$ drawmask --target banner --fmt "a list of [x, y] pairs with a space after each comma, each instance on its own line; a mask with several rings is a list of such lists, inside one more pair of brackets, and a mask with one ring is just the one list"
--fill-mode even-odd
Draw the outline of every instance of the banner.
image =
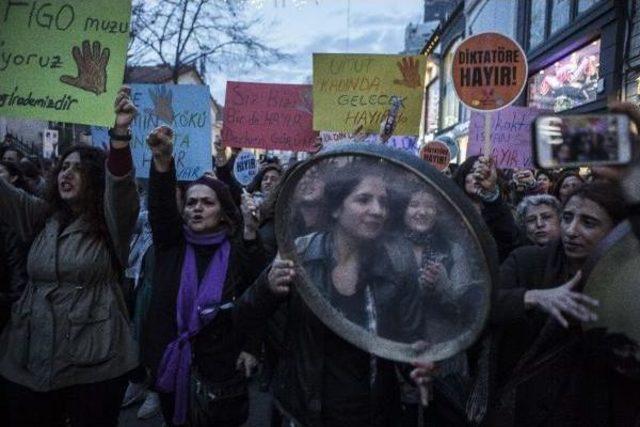
[[[208, 85], [161, 85], [131, 84], [132, 99], [139, 112], [132, 125], [132, 137], [131, 146], [137, 178], [148, 178], [152, 157], [146, 142], [147, 134], [157, 126], [166, 125], [174, 129], [174, 158], [178, 180], [191, 181], [200, 177], [204, 172], [212, 170], [210, 95]], [[92, 144], [99, 147], [108, 145], [108, 136], [104, 130], [96, 129], [97, 133], [92, 130]]]
[[131, 0], [88, 0], [69, 2], [56, 1], [48, 2], [0, 0], [0, 116], [13, 117], [106, 126], [112, 126], [115, 118], [113, 105], [118, 89], [122, 86], [130, 28]]
[[491, 114], [492, 151], [491, 156], [497, 163], [497, 167], [510, 169], [519, 168], [534, 168], [531, 145], [531, 126], [534, 119], [546, 111], [537, 109], [524, 107], [508, 107], [491, 113], [479, 113], [472, 110], [469, 128], [469, 140], [467, 152], [467, 156], [477, 155], [482, 152], [484, 142], [485, 120], [484, 114]]
[[277, 84], [272, 84], [237, 82], [229, 81], [226, 88], [224, 115], [222, 134], [223, 145], [233, 147], [271, 149], [294, 151], [312, 151], [316, 136], [312, 128], [312, 110], [311, 85]]
[[379, 133], [381, 124], [388, 114], [394, 95], [402, 101], [395, 132], [400, 135], [418, 135], [422, 108], [426, 58], [422, 56], [346, 54], [313, 54], [313, 105], [314, 109], [313, 128], [319, 130], [352, 132], [361, 125], [365, 133]]

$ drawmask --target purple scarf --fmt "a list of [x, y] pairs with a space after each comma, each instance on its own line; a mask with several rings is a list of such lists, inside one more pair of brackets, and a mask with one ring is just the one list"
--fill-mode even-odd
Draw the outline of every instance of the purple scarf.
[[[190, 373], [192, 356], [191, 347], [191, 338], [197, 334], [204, 326], [214, 319], [217, 314], [227, 271], [230, 248], [230, 244], [225, 231], [202, 235], [195, 234], [185, 226], [184, 235], [186, 242], [186, 249], [181, 274], [181, 279], [177, 299], [176, 312], [178, 337], [167, 346], [159, 366], [156, 386], [161, 391], [169, 393], [175, 393], [175, 403], [173, 423], [177, 425], [186, 424], [189, 396]], [[219, 245], [211, 260], [201, 282], [198, 284], [198, 278], [195, 253], [193, 245]]]

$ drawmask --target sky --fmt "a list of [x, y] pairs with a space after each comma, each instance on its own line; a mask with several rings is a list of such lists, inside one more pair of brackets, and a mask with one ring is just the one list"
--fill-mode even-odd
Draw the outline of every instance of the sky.
[[293, 56], [292, 60], [275, 64], [250, 71], [227, 70], [223, 73], [209, 73], [209, 81], [213, 96], [220, 104], [224, 104], [224, 93], [227, 80], [239, 81], [285, 83], [310, 83], [312, 72], [312, 56], [313, 52], [336, 53], [340, 52], [361, 53], [383, 53], [396, 54], [404, 49], [404, 32], [407, 24], [421, 22], [423, 0], [250, 0], [248, 13], [256, 17], [261, 17], [263, 25], [255, 30], [258, 36], [270, 46], [278, 48]]

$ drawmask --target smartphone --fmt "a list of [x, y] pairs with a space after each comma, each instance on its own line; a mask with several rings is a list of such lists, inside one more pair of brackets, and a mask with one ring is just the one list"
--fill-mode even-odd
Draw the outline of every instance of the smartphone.
[[624, 114], [588, 114], [586, 115], [542, 115], [537, 117], [532, 128], [532, 147], [536, 165], [540, 168], [549, 168], [628, 164], [632, 158], [632, 145], [636, 130], [632, 132], [630, 118]]

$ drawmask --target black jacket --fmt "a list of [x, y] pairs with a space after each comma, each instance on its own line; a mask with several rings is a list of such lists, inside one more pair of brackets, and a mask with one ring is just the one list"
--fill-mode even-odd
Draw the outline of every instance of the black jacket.
[[26, 269], [27, 256], [29, 248], [27, 244], [20, 240], [19, 236], [8, 226], [0, 221], [0, 330], [4, 327], [5, 323], [9, 319], [11, 306], [21, 295], [26, 285], [28, 279]]
[[493, 202], [483, 202], [481, 214], [490, 232], [496, 243], [500, 262], [504, 261], [507, 257], [518, 245], [520, 241], [519, 231], [511, 211], [508, 204], [503, 201], [501, 196]]
[[[336, 346], [337, 337], [308, 307], [298, 292], [294, 291], [285, 298], [276, 297], [268, 288], [266, 270], [243, 296], [238, 305], [239, 322], [245, 328], [256, 328], [280, 309], [284, 311], [286, 320], [284, 328], [284, 350], [280, 357], [274, 380], [274, 396], [284, 410], [301, 424], [307, 426], [322, 426], [325, 422], [323, 417], [330, 408], [322, 407], [325, 403], [323, 396], [332, 395], [336, 390], [324, 390], [327, 372], [336, 368], [332, 365], [342, 358], [334, 352], [346, 347], [341, 345]], [[393, 291], [406, 283], [400, 283], [389, 260], [379, 259], [374, 263], [368, 264], [369, 284], [378, 297], [397, 299], [397, 304], [390, 304], [399, 309], [395, 314], [379, 311], [379, 319], [392, 315], [399, 321], [391, 327], [394, 333], [403, 334], [402, 330], [409, 331], [418, 326], [412, 324], [421, 320], [417, 314], [416, 298], [407, 292], [393, 296]], [[365, 411], [369, 419], [366, 425], [379, 426], [394, 425], [399, 407], [398, 383], [395, 374], [395, 363], [376, 357], [375, 378], [371, 370], [361, 381], [368, 382], [374, 377], [374, 384], [370, 391], [370, 404]], [[314, 283], [321, 283], [321, 277], [328, 272], [329, 255], [326, 249], [326, 234], [316, 233], [301, 239], [307, 239], [307, 248], [299, 254], [302, 264]], [[340, 391], [342, 395], [350, 393], [353, 384], [345, 383]], [[349, 418], [352, 414], [345, 413], [343, 421], [338, 425], [350, 425]], [[382, 336], [393, 332], [389, 329], [379, 332]], [[411, 332], [405, 338], [411, 341]]]
[[[167, 345], [177, 337], [176, 304], [185, 249], [182, 227], [183, 222], [177, 210], [175, 194], [175, 169], [167, 173], [157, 173], [152, 166], [149, 183], [149, 216], [153, 237], [156, 263], [153, 279], [153, 291], [143, 333], [141, 349], [144, 363], [155, 374]], [[256, 355], [257, 349], [247, 347], [246, 336], [237, 327], [234, 321], [233, 308], [221, 310], [213, 321], [208, 324], [193, 340], [194, 365], [202, 376], [211, 382], [223, 382], [233, 377], [237, 358], [242, 348]], [[234, 302], [255, 279], [267, 263], [258, 241], [243, 241], [240, 236], [234, 235], [231, 239], [231, 249], [227, 274], [222, 297], [221, 305]]]
[[516, 249], [502, 265], [500, 287], [496, 291], [492, 314], [492, 325], [498, 337], [497, 360], [497, 391], [489, 424], [493, 426], [631, 426], [640, 421], [640, 381], [621, 375], [611, 368], [612, 346], [602, 345], [609, 338], [602, 337], [597, 330], [585, 333], [576, 322], [567, 330], [539, 309], [525, 310], [524, 293], [531, 289], [545, 289], [560, 286], [569, 279], [563, 248], [559, 241], [544, 247], [530, 246]]

